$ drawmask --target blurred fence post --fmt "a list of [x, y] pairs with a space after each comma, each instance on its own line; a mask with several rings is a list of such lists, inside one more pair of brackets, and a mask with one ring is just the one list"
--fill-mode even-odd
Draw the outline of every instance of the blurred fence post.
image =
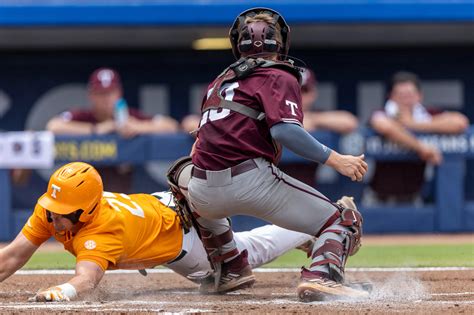
[[438, 168], [436, 178], [436, 218], [437, 230], [441, 232], [454, 232], [461, 231], [466, 228], [463, 220], [464, 202], [464, 185], [465, 163], [465, 157], [457, 155], [446, 156], [443, 162]]
[[0, 169], [0, 241], [9, 241], [12, 237], [10, 231], [12, 220], [11, 193], [11, 189], [9, 171], [8, 169]]

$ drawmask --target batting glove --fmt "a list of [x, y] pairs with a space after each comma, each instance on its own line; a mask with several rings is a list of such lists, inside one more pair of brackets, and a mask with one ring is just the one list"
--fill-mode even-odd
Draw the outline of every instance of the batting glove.
[[66, 283], [61, 285], [49, 288], [36, 294], [33, 301], [40, 302], [56, 302], [69, 301], [73, 298], [77, 296], [76, 289], [70, 283]]

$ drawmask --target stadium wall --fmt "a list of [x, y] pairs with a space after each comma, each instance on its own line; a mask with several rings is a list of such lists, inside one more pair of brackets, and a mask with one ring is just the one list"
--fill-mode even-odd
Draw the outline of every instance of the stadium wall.
[[[180, 119], [187, 113], [197, 111], [203, 88], [218, 73], [234, 59], [229, 51], [196, 51], [191, 49], [191, 41], [204, 35], [225, 36], [229, 24], [239, 12], [253, 5], [269, 6], [281, 11], [293, 27], [292, 55], [302, 60], [317, 73], [321, 97], [317, 107], [327, 109], [345, 109], [357, 115], [362, 125], [366, 124], [370, 112], [383, 104], [386, 94], [386, 82], [394, 72], [402, 69], [416, 72], [422, 79], [426, 104], [443, 109], [460, 110], [474, 121], [474, 36], [474, 2], [465, 0], [453, 1], [392, 1], [374, 0], [352, 1], [230, 1], [92, 0], [5, 0], [0, 2], [0, 130], [42, 130], [50, 117], [68, 108], [86, 105], [85, 83], [89, 74], [99, 66], [115, 67], [123, 77], [126, 98], [129, 104], [151, 114], [164, 113]], [[472, 229], [474, 220], [470, 214], [470, 203], [474, 198], [474, 187], [468, 183], [474, 175], [474, 165], [470, 155], [451, 156], [436, 173], [436, 205], [418, 209], [403, 207], [367, 210], [367, 232], [459, 231]], [[0, 179], [1, 213], [5, 226], [2, 238], [12, 237], [44, 188], [47, 180], [48, 171], [35, 171], [27, 186], [11, 188], [7, 171], [2, 171]], [[164, 166], [150, 167], [151, 163], [139, 164], [134, 183], [134, 191], [147, 191], [149, 187], [165, 189], [165, 183], [156, 173], [166, 169], [166, 161]], [[343, 181], [337, 176], [321, 182], [321, 191], [335, 198], [342, 191], [359, 195], [362, 188]], [[235, 219], [237, 229], [253, 226], [257, 221]], [[171, 140], [158, 146], [157, 150], [171, 152], [176, 148]], [[442, 177], [455, 178], [456, 183], [443, 181]]]

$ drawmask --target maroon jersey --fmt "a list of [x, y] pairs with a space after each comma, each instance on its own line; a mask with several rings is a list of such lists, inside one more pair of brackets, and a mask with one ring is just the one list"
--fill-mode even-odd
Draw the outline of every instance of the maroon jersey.
[[[222, 85], [220, 93], [226, 100], [233, 101], [265, 113], [265, 119], [259, 121], [228, 109], [213, 109], [203, 112], [198, 135], [198, 139], [193, 156], [193, 163], [200, 168], [210, 170], [221, 170], [238, 164], [248, 159], [260, 157], [277, 164], [279, 150], [272, 139], [269, 131], [272, 126], [278, 123], [294, 123], [302, 126], [303, 114], [301, 107], [301, 100], [300, 87], [296, 77], [287, 71], [275, 68], [256, 68], [249, 76], [244, 79]], [[211, 94], [215, 81], [210, 85], [207, 95]]]

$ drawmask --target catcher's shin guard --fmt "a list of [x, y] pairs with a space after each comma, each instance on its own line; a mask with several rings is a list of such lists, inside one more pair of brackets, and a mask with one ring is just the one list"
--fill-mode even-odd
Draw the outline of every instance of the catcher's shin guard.
[[336, 281], [341, 283], [344, 282], [344, 269], [348, 256], [354, 255], [359, 249], [361, 245], [362, 225], [362, 216], [351, 199], [345, 196], [338, 201], [340, 208], [338, 217], [331, 223], [325, 225], [329, 227], [322, 230], [318, 240], [315, 244], [312, 254], [312, 263], [309, 270], [326, 271], [325, 268], [318, 268], [318, 266], [327, 266], [327, 271], [331, 277]]
[[351, 198], [345, 196], [338, 201], [339, 211], [336, 215], [330, 218], [321, 231], [312, 251], [312, 263], [309, 270], [303, 269], [301, 277], [301, 281], [298, 287], [298, 295], [303, 300], [321, 300], [325, 296], [330, 296], [334, 298], [347, 297], [357, 297], [366, 296], [367, 292], [352, 288], [344, 284], [344, 270], [348, 256], [354, 255], [361, 246], [362, 224], [362, 217]]
[[216, 236], [201, 227], [201, 239], [209, 258], [214, 271], [214, 293], [224, 293], [245, 288], [252, 286], [255, 281], [255, 278], [247, 259], [247, 251], [245, 250], [239, 254], [237, 247], [229, 251], [223, 252], [223, 245], [230, 244], [233, 240], [233, 233], [231, 229], [224, 233]]

